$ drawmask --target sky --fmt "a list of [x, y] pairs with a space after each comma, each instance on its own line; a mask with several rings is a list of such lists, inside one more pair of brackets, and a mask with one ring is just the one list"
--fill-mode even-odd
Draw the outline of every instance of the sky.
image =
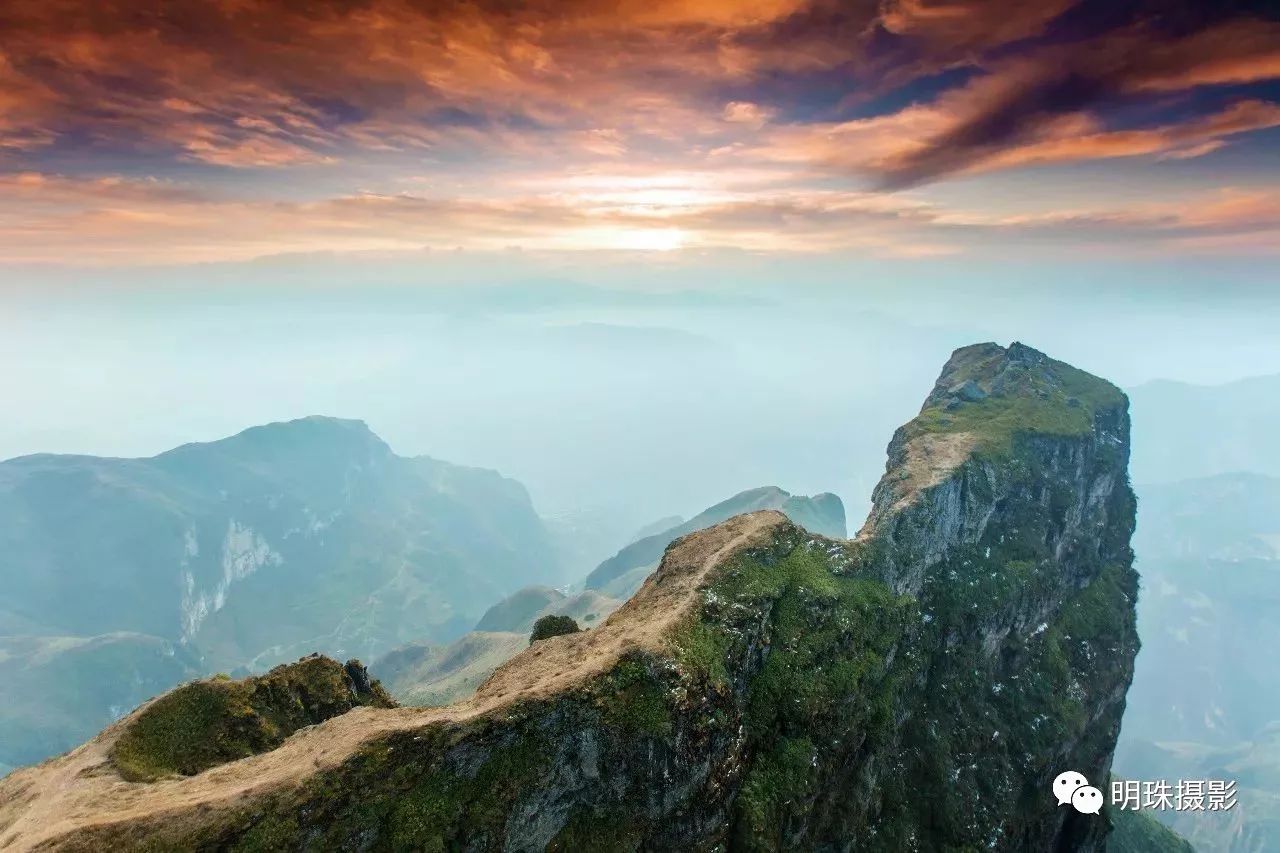
[[526, 483], [541, 510], [561, 514], [603, 507], [619, 528], [698, 510], [740, 490], [772, 483], [800, 493], [837, 490], [857, 516], [881, 470], [891, 430], [914, 413], [951, 349], [981, 340], [1022, 341], [1129, 387], [1159, 378], [1211, 384], [1280, 372], [1280, 285], [1280, 12], [1274, 2], [1161, 0], [472, 0], [185, 0], [10, 0], [0, 5], [0, 394], [0, 459], [41, 451], [144, 456], [266, 422], [322, 413], [364, 419], [398, 451], [498, 469]]
[[127, 266], [217, 263], [293, 253], [472, 250], [665, 252], [725, 248], [764, 253], [848, 252], [887, 258], [1104, 255], [1131, 258], [1246, 256], [1271, 264], [1280, 239], [1280, 15], [1272, 0], [739, 0], [472, 0], [192, 0], [178, 4], [99, 0], [10, 0], [0, 8], [0, 258], [38, 282], [26, 265]]

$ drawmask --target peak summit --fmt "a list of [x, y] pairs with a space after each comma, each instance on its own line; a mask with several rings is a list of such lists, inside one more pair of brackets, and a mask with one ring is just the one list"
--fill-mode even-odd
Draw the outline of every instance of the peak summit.
[[1063, 466], [1063, 461], [1045, 456], [1049, 447], [1060, 447], [1063, 439], [1086, 442], [1109, 469], [1125, 471], [1129, 450], [1128, 400], [1115, 385], [1015, 341], [1007, 349], [990, 342], [957, 349], [948, 361], [917, 417], [897, 430], [888, 448], [886, 471], [873, 493], [873, 508], [859, 536], [881, 535], [892, 541], [928, 546], [927, 552], [915, 550], [905, 562], [914, 567], [895, 587], [912, 591], [921, 580], [919, 568], [938, 560], [944, 549], [967, 537], [979, 536], [987, 520], [984, 516], [960, 517], [956, 510], [975, 503], [965, 498], [973, 488], [989, 494], [993, 485], [1005, 479], [1010, 466]]
[[1035, 398], [1047, 402], [1070, 402], [1107, 405], [1121, 402], [1123, 393], [1110, 383], [1050, 357], [1039, 351], [1015, 341], [1007, 349], [993, 343], [978, 344], [956, 350], [945, 365], [933, 390], [926, 399], [922, 411], [937, 407], [955, 409], [967, 403], [976, 403], [991, 398]]
[[292, 420], [276, 422], [250, 427], [236, 434], [220, 440], [185, 444], [163, 454], [156, 458], [197, 455], [204, 453], [232, 452], [253, 455], [275, 453], [292, 448], [303, 453], [327, 447], [330, 451], [361, 450], [390, 454], [390, 448], [361, 420], [312, 415]]

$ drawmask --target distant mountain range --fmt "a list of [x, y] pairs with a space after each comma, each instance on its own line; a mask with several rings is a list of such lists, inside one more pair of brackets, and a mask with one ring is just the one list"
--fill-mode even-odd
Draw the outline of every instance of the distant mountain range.
[[529, 645], [528, 633], [477, 631], [468, 633], [453, 643], [445, 645], [407, 644], [379, 658], [370, 669], [401, 704], [417, 706], [444, 706], [469, 696], [495, 670]]
[[187, 445], [146, 460], [40, 455], [0, 462], [0, 672], [8, 688], [0, 693], [0, 762], [16, 766], [72, 745], [139, 702], [193, 675], [264, 668], [313, 652], [368, 660], [408, 641], [448, 642], [468, 629], [491, 603], [525, 585], [557, 577], [551, 542], [523, 486], [492, 471], [457, 466], [431, 459], [399, 457], [361, 422], [315, 417], [252, 428], [223, 441]]
[[1134, 545], [1143, 585], [1138, 605], [1139, 627], [1144, 646], [1137, 660], [1135, 683], [1129, 695], [1125, 730], [1150, 741], [1193, 741], [1223, 745], [1254, 737], [1266, 724], [1280, 720], [1280, 678], [1276, 677], [1272, 651], [1280, 645], [1280, 506], [1280, 478], [1237, 473], [1139, 488], [1141, 512]]
[[778, 487], [768, 486], [742, 492], [705, 510], [689, 520], [637, 540], [601, 564], [586, 577], [585, 587], [600, 590], [616, 598], [627, 599], [656, 565], [668, 545], [679, 537], [717, 524], [739, 514], [769, 509], [782, 511], [797, 524], [817, 534], [842, 539], [846, 536], [845, 512], [841, 501], [835, 494], [825, 493], [810, 497], [794, 496]]
[[1239, 807], [1223, 815], [1162, 812], [1160, 816], [1205, 853], [1252, 853], [1280, 849], [1280, 744], [1280, 680], [1274, 661], [1280, 635], [1280, 478], [1251, 474], [1226, 474], [1139, 487], [1139, 522], [1133, 542], [1142, 584], [1137, 607], [1141, 643], [1114, 766], [1119, 775], [1137, 779], [1218, 778], [1238, 780], [1241, 791]]
[[34, 762], [68, 749], [144, 701], [188, 679], [207, 674], [195, 651], [182, 644], [148, 635], [133, 633], [117, 633], [86, 637], [58, 636], [0, 636], [0, 735], [0, 763], [15, 766]]
[[1149, 484], [1141, 488], [1143, 515], [1135, 539], [1135, 548], [1144, 559], [1153, 562], [1189, 558], [1231, 562], [1250, 560], [1280, 560], [1280, 477], [1244, 472], [1236, 472], [1161, 484]]
[[476, 625], [476, 631], [509, 631], [527, 634], [540, 616], [552, 614], [569, 616], [588, 626], [606, 616], [623, 602], [619, 599], [608, 597], [594, 590], [584, 590], [574, 595], [546, 587], [532, 586], [521, 590], [489, 608]]
[[584, 628], [594, 627], [631, 597], [656, 567], [667, 548], [675, 539], [713, 526], [737, 515], [767, 509], [778, 509], [806, 530], [833, 538], [845, 537], [845, 513], [840, 499], [829, 492], [812, 497], [795, 496], [775, 486], [746, 490], [709, 508], [686, 521], [672, 516], [638, 530], [638, 539], [601, 564], [588, 576], [584, 589], [573, 594], [544, 586], [527, 586], [489, 608], [471, 632], [448, 647], [414, 642], [391, 652], [370, 667], [400, 702], [410, 705], [442, 705], [464, 698], [499, 666], [524, 648], [536, 619], [546, 615], [568, 615]]
[[1265, 375], [1224, 384], [1208, 386], [1163, 380], [1143, 384], [1129, 390], [1134, 434], [1131, 477], [1138, 484], [1170, 482], [1244, 470], [1280, 477], [1280, 444], [1275, 438], [1280, 427], [1280, 375]]

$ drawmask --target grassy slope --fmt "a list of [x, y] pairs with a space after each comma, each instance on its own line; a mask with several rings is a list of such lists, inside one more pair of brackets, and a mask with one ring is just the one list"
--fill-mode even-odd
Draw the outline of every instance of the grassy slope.
[[210, 767], [272, 749], [299, 728], [316, 723], [345, 712], [358, 705], [392, 706], [391, 700], [376, 681], [367, 692], [359, 689], [349, 673], [360, 664], [352, 661], [346, 667], [329, 658], [313, 656], [293, 664], [279, 666], [264, 675], [236, 681], [223, 676], [192, 682], [169, 692], [137, 713], [115, 744], [111, 757], [122, 776], [132, 781], [149, 781], [173, 774], [192, 775]]

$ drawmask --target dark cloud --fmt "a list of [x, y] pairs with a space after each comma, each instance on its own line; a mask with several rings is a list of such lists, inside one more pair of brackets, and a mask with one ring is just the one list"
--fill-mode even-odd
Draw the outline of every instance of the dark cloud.
[[[0, 7], [0, 158], [0, 165], [38, 166], [42, 147], [84, 147], [89, 157], [130, 149], [153, 160], [259, 168], [333, 163], [372, 152], [425, 149], [438, 159], [508, 155], [524, 158], [635, 157], [657, 150], [692, 157], [744, 143], [771, 123], [805, 125], [865, 116], [868, 108], [903, 112], [925, 102], [946, 116], [874, 168], [886, 187], [909, 186], [1010, 159], [1007, 154], [1042, 142], [1046, 128], [1107, 126], [1108, 113], [1136, 100], [1173, 97], [1197, 88], [1248, 85], [1280, 77], [1280, 24], [1275, 3], [1255, 0], [753, 0], [192, 0], [180, 3], [138, 3], [131, 0], [10, 0]], [[1219, 112], [1230, 104], [1208, 100], [1190, 120]]]
[[[969, 169], [1003, 153], [1038, 142], [1057, 121], [1086, 117], [1104, 122], [1109, 111], [1141, 99], [1180, 94], [1202, 87], [1255, 84], [1280, 77], [1280, 23], [1263, 18], [1227, 17], [1214, 21], [1206, 14], [1142, 17], [1139, 22], [1082, 41], [1042, 45], [1022, 55], [992, 63], [977, 84], [942, 102], [950, 112], [946, 128], [888, 165], [881, 179], [886, 188], [910, 186]], [[1221, 109], [1226, 103], [1201, 102], [1201, 109]], [[1205, 24], [1202, 29], [1191, 26], [1192, 21]]]

